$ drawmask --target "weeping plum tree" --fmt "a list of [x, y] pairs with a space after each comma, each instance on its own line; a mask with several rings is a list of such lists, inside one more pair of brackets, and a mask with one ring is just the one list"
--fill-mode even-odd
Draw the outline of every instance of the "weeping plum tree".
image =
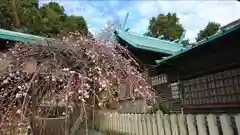
[[[86, 117], [88, 112], [95, 108], [102, 108], [107, 107], [108, 104], [119, 101], [119, 92], [121, 92], [121, 86], [126, 86], [127, 91], [131, 91], [130, 99], [141, 98], [151, 103], [154, 101], [153, 92], [150, 86], [138, 69], [138, 64], [131, 57], [126, 50], [117, 44], [110, 42], [102, 42], [82, 37], [80, 33], [72, 33], [69, 35], [60, 38], [67, 44], [64, 46], [59, 44], [57, 48], [53, 45], [45, 46], [40, 46], [37, 44], [18, 44], [9, 50], [3, 59], [10, 61], [6, 69], [3, 70], [0, 77], [0, 102], [1, 106], [0, 111], [0, 132], [6, 132], [9, 126], [16, 125], [20, 129], [18, 125], [34, 127], [30, 118], [36, 115], [34, 110], [38, 110], [38, 106], [45, 105], [53, 106], [59, 105], [63, 105], [68, 109], [57, 116], [69, 116], [77, 109], [82, 110], [83, 114], [78, 117], [70, 128], [75, 129], [76, 125], [80, 125]], [[37, 113], [42, 117], [42, 113], [41, 110]], [[45, 113], [50, 115], [51, 111], [46, 111]], [[122, 55], [123, 51], [126, 55], [124, 58]], [[114, 48], [120, 48], [117, 50]]]

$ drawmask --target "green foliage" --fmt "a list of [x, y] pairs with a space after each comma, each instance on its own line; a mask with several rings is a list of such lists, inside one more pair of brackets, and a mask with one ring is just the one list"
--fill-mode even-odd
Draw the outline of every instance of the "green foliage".
[[197, 36], [196, 41], [199, 41], [212, 35], [216, 34], [220, 28], [221, 27], [220, 24], [213, 22], [209, 22], [207, 26], [202, 30], [200, 30]]
[[183, 39], [182, 44], [185, 48], [186, 47], [191, 45], [188, 39], [184, 40]]
[[32, 34], [50, 37], [53, 37], [60, 33], [62, 30], [66, 33], [70, 32], [74, 32], [78, 31], [79, 32], [83, 35], [87, 35], [88, 33], [88, 28], [85, 19], [81, 16], [69, 16], [64, 13], [64, 8], [57, 3], [55, 2], [51, 2], [40, 7], [39, 8], [38, 1], [39, 0], [5, 0], [4, 2], [0, 2], [0, 18], [5, 18], [0, 20], [0, 28], [4, 29], [13, 30], [17, 31], [30, 33]]
[[1, 17], [0, 22], [0, 28], [2, 28], [11, 29], [13, 20], [12, 15], [12, 10], [11, 12], [10, 8], [7, 8], [10, 6], [10, 2], [8, 1], [0, 1], [0, 19]]
[[152, 17], [149, 21], [149, 25], [148, 29], [150, 32], [150, 36], [155, 37], [159, 37], [161, 35], [169, 36], [173, 38], [174, 39], [180, 38], [181, 35], [184, 30], [182, 26], [179, 22], [179, 18], [178, 18], [176, 13], [169, 13], [165, 15], [164, 14], [160, 14], [156, 17]]
[[152, 106], [152, 110], [149, 112], [153, 114], [154, 113], [155, 113], [160, 110], [165, 114], [169, 112], [168, 108], [164, 105], [166, 104], [160, 103], [154, 103]]
[[86, 23], [85, 19], [81, 16], [69, 16], [67, 21], [65, 21], [63, 25], [64, 25], [64, 31], [66, 32], [73, 31], [77, 31], [81, 33], [83, 35], [87, 35], [88, 33], [87, 23]]

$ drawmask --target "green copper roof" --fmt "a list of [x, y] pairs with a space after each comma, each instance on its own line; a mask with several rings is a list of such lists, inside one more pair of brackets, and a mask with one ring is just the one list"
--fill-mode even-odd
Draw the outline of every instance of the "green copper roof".
[[33, 35], [27, 34], [16, 32], [11, 31], [7, 30], [0, 29], [0, 39], [4, 39], [13, 41], [24, 42], [32, 42], [38, 40], [38, 41], [42, 41], [45, 39], [42, 37]]
[[168, 54], [171, 55], [176, 53], [179, 52], [184, 49], [181, 44], [175, 43], [169, 41], [156, 38], [146, 37], [148, 36], [139, 35], [132, 33], [121, 30], [116, 30], [115, 35], [119, 37], [130, 44], [132, 46], [136, 48], [142, 49], [146, 50], [151, 51]]
[[223, 36], [236, 30], [240, 29], [240, 24], [238, 24], [238, 25], [230, 29], [228, 29], [224, 31], [218, 33], [214, 35], [210, 36], [206, 39], [202, 40], [199, 42], [194, 46], [188, 48], [182, 51], [168, 57], [161, 60], [158, 60], [155, 62], [159, 64], [155, 66], [161, 65], [161, 64], [166, 62], [170, 59], [176, 58], [177, 57], [185, 53], [186, 52], [193, 50], [193, 49], [203, 45], [208, 45], [207, 43], [217, 39], [218, 38], [222, 37]]

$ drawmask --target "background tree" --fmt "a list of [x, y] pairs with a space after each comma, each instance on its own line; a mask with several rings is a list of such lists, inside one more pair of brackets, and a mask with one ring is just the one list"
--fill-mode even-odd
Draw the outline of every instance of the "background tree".
[[10, 7], [13, 7], [9, 4], [11, 4], [11, 1], [9, 0], [5, 0], [7, 1], [0, 1], [0, 19], [1, 17], [0, 22], [0, 28], [5, 29], [12, 29], [13, 25], [13, 18], [11, 9], [13, 9]]
[[53, 37], [53, 36], [58, 34], [59, 33], [60, 33], [63, 28], [63, 24], [66, 20], [67, 16], [64, 13], [64, 8], [59, 5], [59, 4], [55, 2], [51, 2], [47, 4], [45, 4], [40, 8], [40, 12], [42, 16], [42, 32], [41, 34], [49, 37]]
[[157, 36], [163, 35], [171, 37], [174, 39], [180, 38], [181, 35], [184, 30], [182, 26], [179, 22], [179, 18], [178, 18], [176, 13], [169, 13], [165, 15], [164, 14], [160, 14], [156, 17], [152, 17], [149, 21], [149, 25], [148, 29], [150, 33], [150, 36], [155, 37], [159, 37]]
[[78, 32], [82, 35], [87, 35], [88, 33], [88, 29], [87, 24], [85, 20], [82, 16], [70, 16], [66, 18], [68, 19], [64, 22], [63, 27], [65, 32], [77, 31]]
[[20, 0], [22, 1], [16, 0], [6, 0], [3, 2], [2, 0], [0, 3], [0, 13], [1, 19], [0, 24], [0, 28], [12, 30], [23, 29], [25, 26], [26, 28], [28, 24], [32, 24], [31, 20], [33, 17], [33, 15], [31, 14], [35, 13], [34, 11], [38, 10], [38, 1], [36, 0]]
[[41, 15], [39, 11], [39, 7], [38, 0], [20, 0], [22, 1], [17, 1], [17, 4], [16, 2], [18, 9], [17, 7], [18, 14], [20, 21], [20, 28], [19, 28], [14, 31], [25, 32], [39, 35], [39, 32], [36, 32], [37, 28], [38, 29], [40, 30], [41, 28], [39, 24], [41, 21], [42, 20]]
[[88, 29], [87, 24], [85, 20], [82, 16], [69, 16], [64, 13], [64, 8], [57, 3], [55, 2], [51, 2], [40, 7], [38, 3], [38, 0], [5, 0], [4, 2], [0, 1], [0, 17], [5, 19], [0, 19], [0, 28], [5, 29], [28, 33], [38, 35], [50, 37], [53, 37], [57, 35], [61, 32], [63, 31], [66, 33], [71, 32], [75, 32], [77, 31], [83, 35], [87, 35], [88, 33]]
[[202, 30], [201, 29], [197, 35], [196, 41], [199, 41], [205, 38], [215, 34], [217, 33], [221, 26], [221, 25], [215, 22], [209, 22], [206, 27]]

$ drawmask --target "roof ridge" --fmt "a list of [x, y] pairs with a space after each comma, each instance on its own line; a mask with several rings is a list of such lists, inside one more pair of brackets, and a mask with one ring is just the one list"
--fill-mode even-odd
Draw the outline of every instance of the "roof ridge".
[[[127, 32], [126, 33], [136, 36], [146, 38], [153, 40], [155, 40], [168, 43], [177, 45], [181, 45], [181, 44], [168, 41], [169, 40], [164, 40], [157, 38], [146, 36], [142, 35], [132, 32]], [[124, 32], [126, 31], [121, 30], [120, 31]]]

